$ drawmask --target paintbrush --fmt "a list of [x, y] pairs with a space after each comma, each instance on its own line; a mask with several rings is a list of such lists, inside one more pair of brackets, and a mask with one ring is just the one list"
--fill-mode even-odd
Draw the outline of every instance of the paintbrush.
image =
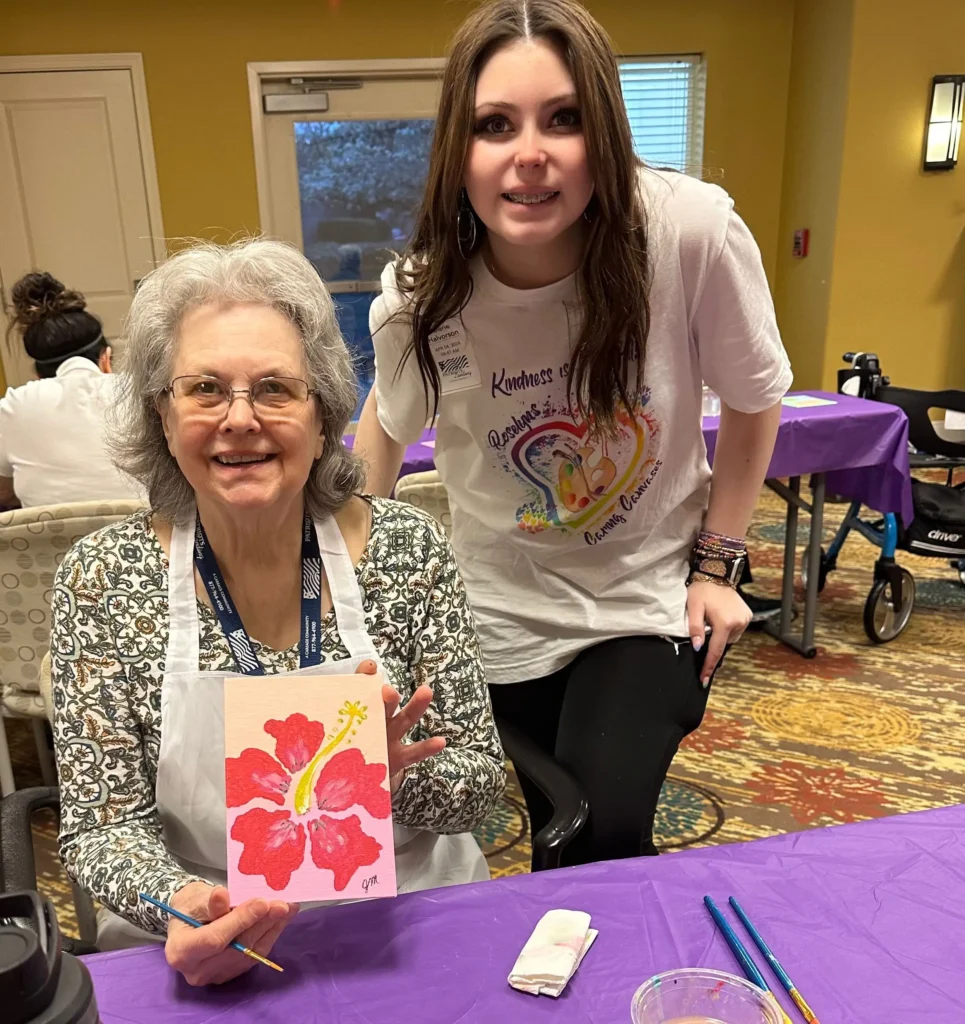
[[759, 969], [711, 897], [707, 894], [703, 899], [714, 920], [741, 966], [748, 980], [769, 994], [782, 1015], [783, 1024], [793, 1024], [774, 996]]
[[[140, 898], [189, 925], [196, 928], [202, 927], [205, 923], [191, 917], [175, 909], [169, 905], [146, 894], [140, 893]], [[231, 947], [251, 958], [279, 972], [283, 972], [283, 968], [269, 959], [233, 939], [230, 944]]]
[[735, 898], [731, 895], [729, 902], [759, 949], [804, 1017], [808, 1024], [820, 1024], [818, 1019], [793, 982]]

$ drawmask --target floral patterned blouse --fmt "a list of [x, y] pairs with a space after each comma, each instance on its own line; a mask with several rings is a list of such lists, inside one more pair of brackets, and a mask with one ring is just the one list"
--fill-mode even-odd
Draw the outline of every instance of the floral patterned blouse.
[[[55, 742], [61, 790], [61, 854], [69, 873], [98, 901], [142, 928], [163, 935], [166, 916], [136, 897], [141, 891], [167, 902], [176, 890], [198, 877], [184, 871], [165, 849], [154, 794], [161, 735], [161, 689], [168, 635], [168, 560], [151, 525], [151, 512], [144, 511], [81, 539], [66, 556], [58, 572], [53, 595], [51, 645]], [[412, 737], [444, 736], [448, 743], [442, 753], [409, 769], [391, 803], [396, 823], [446, 834], [470, 831], [487, 819], [505, 784], [502, 750], [493, 720], [469, 605], [449, 542], [435, 520], [408, 504], [368, 497], [372, 508], [371, 538], [356, 568], [368, 630], [390, 680], [406, 700], [423, 682], [434, 688], [434, 701]], [[235, 671], [235, 662], [213, 610], [199, 601], [201, 671]], [[298, 645], [279, 652], [252, 640], [267, 675], [298, 669]], [[322, 662], [348, 658], [331, 610], [323, 621]]]

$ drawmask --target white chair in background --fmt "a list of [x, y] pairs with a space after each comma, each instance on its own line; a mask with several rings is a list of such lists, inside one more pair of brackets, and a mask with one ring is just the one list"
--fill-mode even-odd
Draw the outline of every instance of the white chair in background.
[[6, 795], [15, 789], [3, 718], [29, 718], [32, 722], [44, 784], [56, 785], [56, 772], [47, 742], [45, 725], [48, 715], [41, 692], [41, 662], [49, 647], [50, 625], [50, 602], [55, 572], [67, 551], [81, 537], [130, 515], [144, 506], [134, 500], [104, 500], [88, 502], [33, 507], [0, 513], [0, 795]]
[[448, 536], [451, 532], [451, 515], [447, 492], [436, 470], [410, 474], [399, 479], [396, 485], [394, 495], [399, 501], [405, 501], [425, 510], [440, 522]]

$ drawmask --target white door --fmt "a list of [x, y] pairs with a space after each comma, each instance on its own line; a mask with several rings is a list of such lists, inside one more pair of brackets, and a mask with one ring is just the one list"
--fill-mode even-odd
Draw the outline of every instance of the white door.
[[[86, 296], [89, 310], [103, 320], [106, 337], [116, 343], [137, 282], [155, 265], [153, 237], [162, 233], [151, 221], [130, 70], [115, 70], [0, 73], [0, 277], [8, 304], [13, 283], [30, 270], [45, 270]], [[34, 367], [14, 335], [1, 349], [7, 385], [18, 385], [35, 376]], [[0, 332], [6, 333], [7, 321], [0, 309]]]
[[[362, 400], [374, 379], [374, 354], [368, 327], [368, 308], [380, 289], [379, 277], [386, 262], [403, 249], [412, 230], [422, 195], [439, 98], [440, 76], [438, 68], [367, 75], [364, 70], [314, 78], [302, 75], [262, 82], [264, 159], [268, 188], [261, 219], [269, 234], [297, 244], [317, 268], [334, 298], [341, 331], [355, 356]], [[279, 98], [287, 109], [269, 112]]]

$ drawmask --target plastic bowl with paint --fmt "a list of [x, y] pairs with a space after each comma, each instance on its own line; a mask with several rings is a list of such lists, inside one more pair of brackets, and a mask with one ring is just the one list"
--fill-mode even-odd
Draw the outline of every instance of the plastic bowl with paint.
[[655, 976], [643, 984], [636, 992], [631, 1005], [632, 1024], [782, 1024], [782, 1016], [772, 996], [743, 979], [723, 972], [697, 968], [685, 968], [671, 971]]

